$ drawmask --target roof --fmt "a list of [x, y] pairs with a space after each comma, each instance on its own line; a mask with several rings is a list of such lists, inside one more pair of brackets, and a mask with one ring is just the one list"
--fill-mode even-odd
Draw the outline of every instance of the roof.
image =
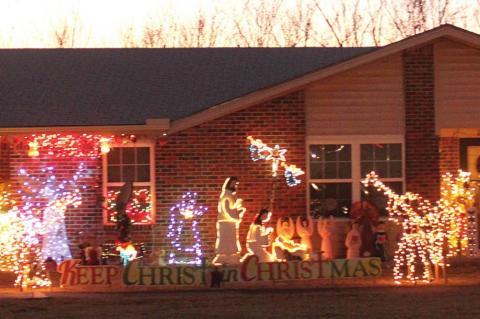
[[115, 125], [144, 125], [147, 119], [162, 119], [179, 120], [211, 107], [290, 80], [376, 49], [375, 48], [187, 48], [181, 49], [0, 49], [0, 127], [29, 127]]

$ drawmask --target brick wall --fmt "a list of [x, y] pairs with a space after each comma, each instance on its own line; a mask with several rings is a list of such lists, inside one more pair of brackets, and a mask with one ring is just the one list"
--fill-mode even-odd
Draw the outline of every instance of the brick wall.
[[[305, 169], [305, 118], [303, 93], [294, 93], [261, 105], [251, 107], [247, 109], [172, 135], [158, 141], [156, 150], [157, 180], [157, 234], [167, 234], [168, 213], [171, 206], [181, 198], [182, 192], [189, 191], [198, 191], [199, 202], [209, 207], [208, 213], [201, 219], [200, 226], [204, 250], [208, 257], [213, 257], [216, 232], [215, 225], [217, 217], [217, 202], [225, 178], [232, 176], [239, 177], [238, 197], [243, 199], [247, 212], [241, 225], [241, 240], [243, 244], [248, 227], [256, 213], [263, 207], [268, 207], [272, 181], [270, 167], [270, 162], [262, 161], [251, 162], [246, 137], [251, 135], [272, 146], [276, 143], [288, 149], [287, 161]], [[274, 216], [302, 214], [306, 212], [306, 188], [303, 180], [301, 185], [293, 188], [287, 187], [281, 175], [274, 211]], [[168, 250], [168, 244], [163, 237], [158, 237], [156, 244]]]
[[441, 137], [440, 140], [440, 173], [444, 174], [448, 172], [455, 174], [460, 167], [460, 161], [459, 154], [460, 156], [459, 142], [459, 138], [455, 137]]
[[403, 55], [404, 67], [404, 77], [406, 124], [405, 136], [406, 142], [406, 190], [419, 193], [424, 197], [433, 200], [437, 199], [439, 195], [439, 180], [440, 176], [439, 157], [439, 142], [435, 132], [434, 84], [433, 45], [426, 46], [405, 50]]

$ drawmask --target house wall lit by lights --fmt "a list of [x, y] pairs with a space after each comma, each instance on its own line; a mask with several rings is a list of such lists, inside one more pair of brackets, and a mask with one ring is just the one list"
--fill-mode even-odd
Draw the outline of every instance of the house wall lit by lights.
[[[237, 176], [240, 182], [238, 193], [248, 211], [240, 228], [243, 239], [253, 216], [263, 207], [269, 207], [272, 178], [269, 163], [250, 161], [247, 137], [251, 135], [270, 145], [278, 144], [287, 149], [287, 160], [306, 170], [301, 185], [292, 188], [281, 182], [273, 208], [274, 217], [303, 215], [347, 217], [351, 204], [362, 199], [361, 179], [373, 169], [395, 190], [417, 192], [430, 199], [438, 197], [440, 174], [461, 168], [472, 171], [474, 179], [480, 178], [480, 36], [450, 25], [446, 25], [383, 47], [375, 48], [116, 49], [28, 49], [0, 50], [0, 134], [2, 138], [0, 161], [1, 180], [13, 186], [22, 182], [17, 170], [24, 168], [34, 173], [44, 167], [54, 166], [60, 178], [71, 175], [81, 160], [88, 169], [82, 193], [82, 205], [68, 210], [66, 216], [67, 232], [73, 252], [83, 236], [101, 243], [115, 240], [116, 232], [103, 198], [129, 180], [133, 180], [137, 195], [152, 206], [149, 213], [139, 215], [132, 233], [133, 241], [141, 241], [168, 250], [171, 241], [167, 238], [170, 208], [188, 191], [198, 192], [198, 201], [209, 210], [199, 221], [202, 244], [207, 257], [213, 256], [218, 195], [226, 177]], [[65, 134], [78, 135], [83, 133], [118, 136], [119, 145], [112, 142], [109, 154], [96, 158], [29, 156], [28, 140], [35, 134]], [[345, 228], [337, 228], [337, 257], [343, 254], [342, 244]], [[381, 210], [385, 204], [380, 196], [370, 198]]]

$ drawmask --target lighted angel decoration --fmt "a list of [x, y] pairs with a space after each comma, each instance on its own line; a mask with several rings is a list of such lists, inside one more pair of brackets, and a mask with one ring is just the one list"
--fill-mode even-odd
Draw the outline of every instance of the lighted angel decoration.
[[362, 244], [361, 235], [359, 228], [359, 224], [357, 223], [353, 223], [351, 228], [349, 232], [347, 234], [345, 241], [345, 245], [347, 249], [346, 259], [360, 258], [360, 249]]
[[301, 239], [301, 243], [305, 248], [305, 252], [304, 259], [308, 260], [312, 257], [313, 247], [311, 237], [314, 231], [314, 223], [311, 217], [302, 217], [298, 216], [296, 220], [296, 230]]
[[285, 217], [277, 220], [276, 228], [277, 236], [274, 243], [272, 245], [272, 251], [276, 258], [280, 260], [288, 260], [288, 257], [293, 256], [301, 257], [302, 259], [306, 249], [306, 246], [302, 244], [297, 243], [292, 239], [295, 233], [295, 225], [291, 217]]
[[267, 251], [267, 250], [270, 245], [270, 237], [273, 231], [273, 227], [266, 227], [265, 224], [269, 221], [271, 217], [271, 213], [266, 209], [261, 209], [250, 226], [247, 236], [247, 240], [246, 245], [248, 252], [243, 258], [243, 260], [247, 257], [253, 255], [257, 256], [259, 258], [259, 262], [272, 262], [276, 261], [275, 256]]
[[217, 235], [215, 249], [216, 255], [212, 262], [214, 265], [229, 264], [236, 264], [240, 263], [240, 259], [241, 245], [239, 241], [239, 226], [246, 211], [242, 204], [242, 200], [237, 197], [238, 179], [235, 177], [230, 177], [225, 180], [218, 203], [218, 217], [216, 226], [217, 230]]
[[317, 223], [317, 230], [320, 235], [321, 239], [321, 243], [322, 259], [333, 259], [334, 257], [333, 243], [332, 239], [334, 230], [334, 224], [335, 222], [332, 215], [330, 218], [326, 218], [321, 220]]

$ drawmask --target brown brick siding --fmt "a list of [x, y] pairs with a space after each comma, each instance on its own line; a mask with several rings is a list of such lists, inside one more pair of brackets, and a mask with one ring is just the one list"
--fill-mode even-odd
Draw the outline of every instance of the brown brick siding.
[[455, 173], [460, 167], [460, 160], [459, 155], [460, 157], [459, 138], [457, 137], [441, 137], [440, 140], [440, 173], [444, 174], [448, 172]]
[[[305, 169], [305, 125], [304, 94], [299, 92], [250, 108], [172, 135], [157, 143], [156, 157], [157, 169], [157, 188], [158, 234], [167, 234], [168, 212], [171, 206], [178, 201], [184, 191], [194, 191], [198, 192], [200, 202], [208, 206], [209, 212], [201, 219], [200, 226], [205, 252], [210, 258], [213, 254], [216, 233], [215, 225], [217, 213], [217, 201], [225, 178], [229, 176], [238, 176], [240, 181], [238, 196], [243, 199], [247, 212], [241, 225], [241, 242], [243, 243], [249, 225], [255, 214], [263, 207], [268, 207], [272, 180], [270, 170], [270, 162], [263, 161], [251, 162], [246, 136], [251, 135], [272, 146], [276, 143], [288, 149], [286, 156], [289, 162]], [[291, 214], [304, 214], [306, 209], [306, 189], [303, 177], [302, 185], [292, 188], [286, 186], [283, 176], [279, 176], [279, 188], [273, 213], [275, 217]], [[158, 238], [157, 244], [168, 250], [168, 243], [162, 238]]]
[[404, 51], [403, 57], [404, 63], [404, 76], [406, 127], [405, 133], [406, 145], [406, 190], [419, 193], [426, 198], [433, 200], [438, 198], [439, 194], [439, 180], [440, 176], [439, 157], [439, 142], [435, 132], [434, 75], [433, 46], [428, 44], [427, 46], [419, 47]]

